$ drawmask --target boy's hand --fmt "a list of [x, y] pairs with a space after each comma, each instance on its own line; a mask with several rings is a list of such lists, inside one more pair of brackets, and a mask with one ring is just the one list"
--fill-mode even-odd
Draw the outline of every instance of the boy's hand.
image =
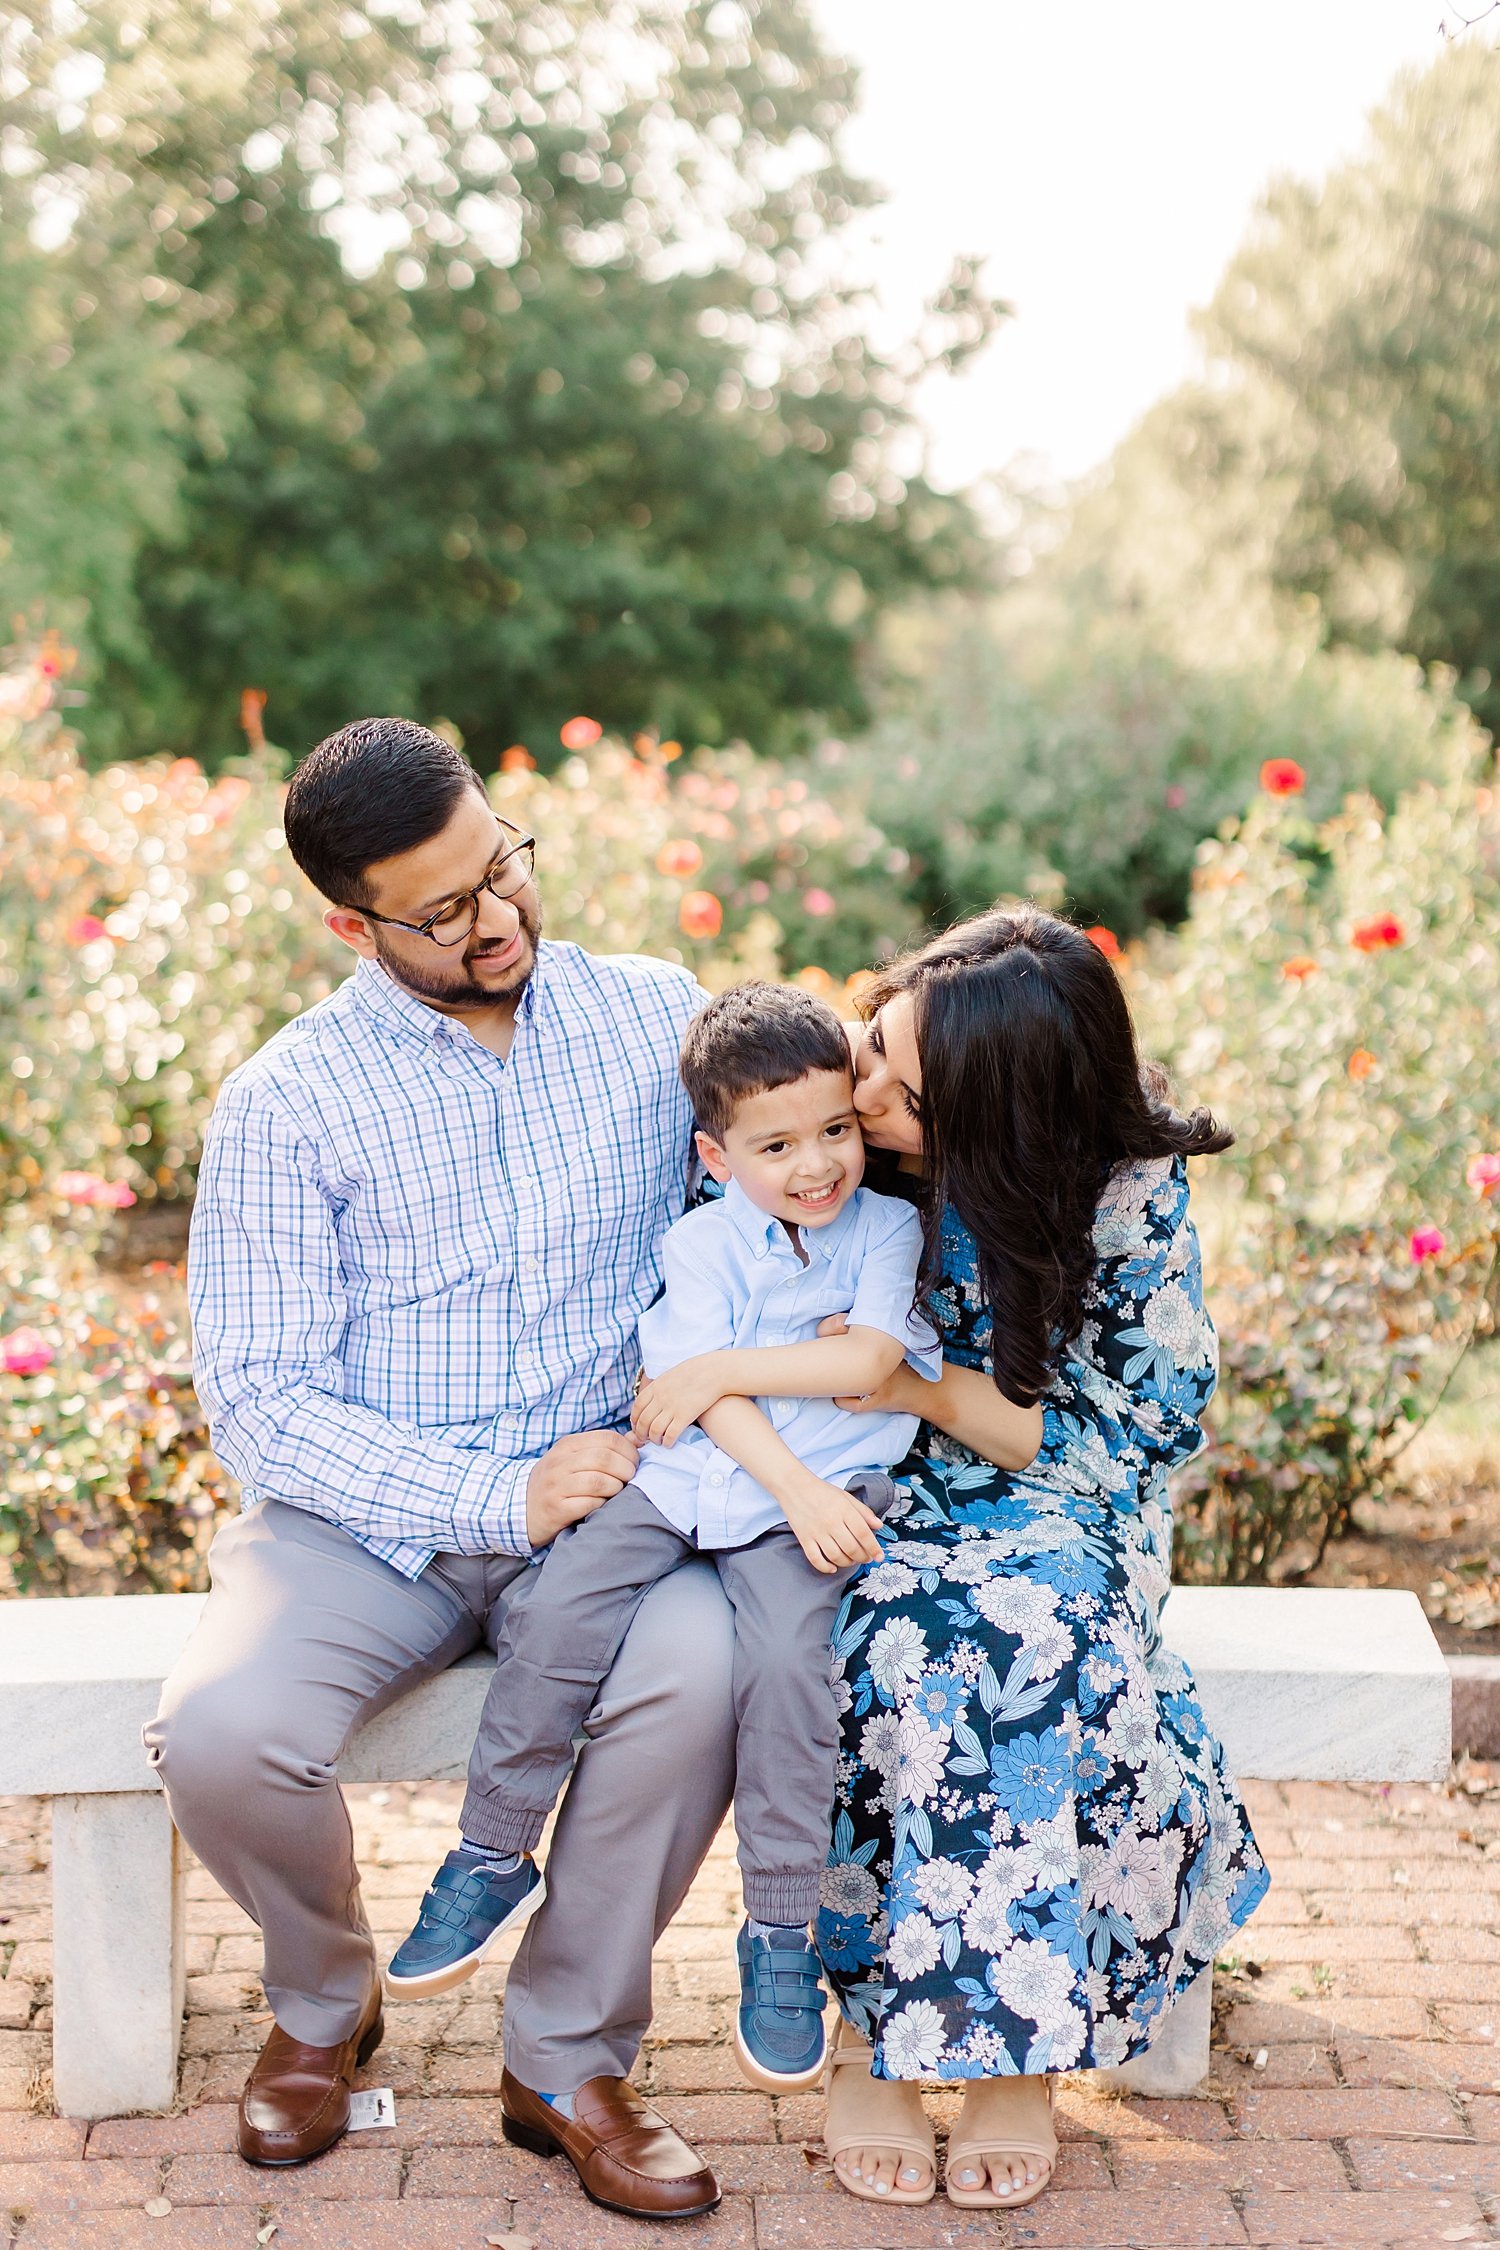
[[635, 1472], [639, 1453], [632, 1439], [619, 1432], [597, 1431], [569, 1435], [557, 1441], [537, 1462], [529, 1476], [526, 1494], [526, 1530], [534, 1549], [549, 1544], [561, 1529], [593, 1512], [628, 1483]]
[[670, 1446], [728, 1393], [724, 1380], [723, 1354], [707, 1353], [692, 1357], [657, 1377], [643, 1380], [632, 1407], [632, 1429], [637, 1441]]
[[876, 1535], [878, 1519], [862, 1501], [840, 1488], [816, 1478], [792, 1499], [783, 1499], [783, 1511], [810, 1564], [823, 1575], [851, 1569], [862, 1562], [879, 1560], [881, 1550]]

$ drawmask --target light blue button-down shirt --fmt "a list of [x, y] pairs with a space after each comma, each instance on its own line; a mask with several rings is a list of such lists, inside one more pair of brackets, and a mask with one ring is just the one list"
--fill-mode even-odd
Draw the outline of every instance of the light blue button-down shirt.
[[[653, 1375], [708, 1351], [789, 1345], [814, 1340], [820, 1320], [839, 1312], [853, 1325], [877, 1329], [903, 1343], [912, 1364], [933, 1380], [941, 1372], [941, 1348], [933, 1328], [912, 1309], [921, 1249], [921, 1224], [911, 1206], [861, 1187], [830, 1225], [798, 1230], [808, 1261], [801, 1262], [781, 1222], [759, 1210], [735, 1181], [721, 1198], [681, 1217], [665, 1237], [665, 1292], [641, 1319], [641, 1346], [646, 1372]], [[667, 1519], [706, 1550], [740, 1547], [786, 1519], [770, 1493], [696, 1427], [670, 1447], [644, 1446], [635, 1481]], [[826, 1398], [758, 1400], [791, 1452], [818, 1476], [846, 1488], [853, 1476], [891, 1468], [907, 1454], [920, 1426], [915, 1415], [848, 1413]]]
[[225, 1082], [208, 1133], [192, 1227], [189, 1273], [197, 1384], [220, 1456], [242, 1482], [246, 1506], [271, 1496], [333, 1520], [410, 1577], [437, 1552], [528, 1554], [524, 1491], [535, 1460], [563, 1434], [625, 1424], [638, 1365], [637, 1323], [659, 1289], [663, 1235], [684, 1207], [693, 1121], [676, 1069], [682, 1033], [704, 997], [686, 970], [639, 956], [594, 957], [572, 945], [544, 941], [503, 1062], [456, 1020], [425, 1006], [367, 961], [327, 1000], [292, 1022]]

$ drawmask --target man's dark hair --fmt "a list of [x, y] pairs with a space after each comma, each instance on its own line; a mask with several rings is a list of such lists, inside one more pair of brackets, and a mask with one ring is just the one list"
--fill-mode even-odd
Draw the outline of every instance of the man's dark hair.
[[700, 1128], [721, 1144], [740, 1102], [818, 1072], [853, 1072], [848, 1040], [838, 1018], [827, 1005], [802, 988], [749, 980], [713, 998], [688, 1026], [680, 1058], [680, 1073]]
[[365, 718], [352, 723], [318, 744], [300, 763], [289, 785], [283, 825], [291, 855], [304, 874], [331, 903], [358, 908], [370, 903], [365, 871], [374, 864], [430, 841], [446, 825], [467, 787], [483, 790], [482, 779], [459, 750], [428, 729], [403, 718]]

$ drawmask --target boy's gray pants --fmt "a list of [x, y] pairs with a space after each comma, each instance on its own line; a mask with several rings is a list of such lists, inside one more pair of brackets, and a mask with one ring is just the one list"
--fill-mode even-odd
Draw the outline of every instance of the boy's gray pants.
[[[269, 1500], [221, 1529], [211, 1551], [212, 1588], [201, 1619], [168, 1681], [145, 1738], [179, 1830], [208, 1869], [263, 1931], [266, 1995], [278, 2023], [293, 2039], [333, 2046], [353, 2034], [369, 1998], [377, 1966], [336, 1765], [354, 1728], [423, 1679], [496, 1638], [512, 1585], [539, 1575], [515, 1558], [439, 1555], [416, 1580], [406, 1578], [336, 1525], [306, 1511]], [[711, 1566], [681, 1569], [649, 1595], [600, 1687], [584, 1701], [584, 1746], [550, 1846], [547, 1901], [529, 1925], [509, 1977], [504, 2006], [505, 2059], [516, 2078], [535, 2091], [571, 2093], [595, 2075], [628, 2076], [651, 2016], [651, 1945], [676, 1911], [727, 1809], [733, 1777], [732, 1617]]]
[[[502, 1851], [531, 1851], [571, 1764], [571, 1742], [645, 1595], [700, 1551], [632, 1484], [555, 1540], [542, 1567], [508, 1604], [472, 1759], [460, 1825], [466, 1838]], [[831, 1680], [830, 1633], [851, 1572], [824, 1575], [813, 1569], [789, 1527], [782, 1523], [747, 1545], [710, 1554], [734, 1614], [735, 1814], [746, 1911], [759, 1921], [792, 1927], [815, 1914], [829, 1841], [839, 1723]], [[879, 1515], [889, 1507], [895, 1490], [889, 1478], [861, 1476], [850, 1487]]]

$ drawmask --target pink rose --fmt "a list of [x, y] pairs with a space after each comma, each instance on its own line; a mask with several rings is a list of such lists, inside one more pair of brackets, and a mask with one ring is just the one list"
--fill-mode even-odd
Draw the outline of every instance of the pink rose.
[[1409, 1241], [1410, 1260], [1416, 1265], [1438, 1257], [1446, 1246], [1445, 1237], [1441, 1230], [1433, 1226], [1425, 1226], [1412, 1231]]
[[137, 1199], [135, 1193], [122, 1182], [109, 1182], [99, 1175], [86, 1171], [66, 1171], [59, 1174], [53, 1184], [53, 1191], [66, 1202], [83, 1207], [123, 1209], [134, 1204]]
[[1478, 1153], [1470, 1159], [1466, 1169], [1466, 1181], [1470, 1188], [1482, 1197], [1487, 1199], [1493, 1196], [1500, 1187], [1500, 1152]]
[[53, 1362], [55, 1355], [52, 1347], [38, 1331], [23, 1326], [0, 1340], [0, 1367], [7, 1373], [20, 1376], [34, 1375], [45, 1371]]

